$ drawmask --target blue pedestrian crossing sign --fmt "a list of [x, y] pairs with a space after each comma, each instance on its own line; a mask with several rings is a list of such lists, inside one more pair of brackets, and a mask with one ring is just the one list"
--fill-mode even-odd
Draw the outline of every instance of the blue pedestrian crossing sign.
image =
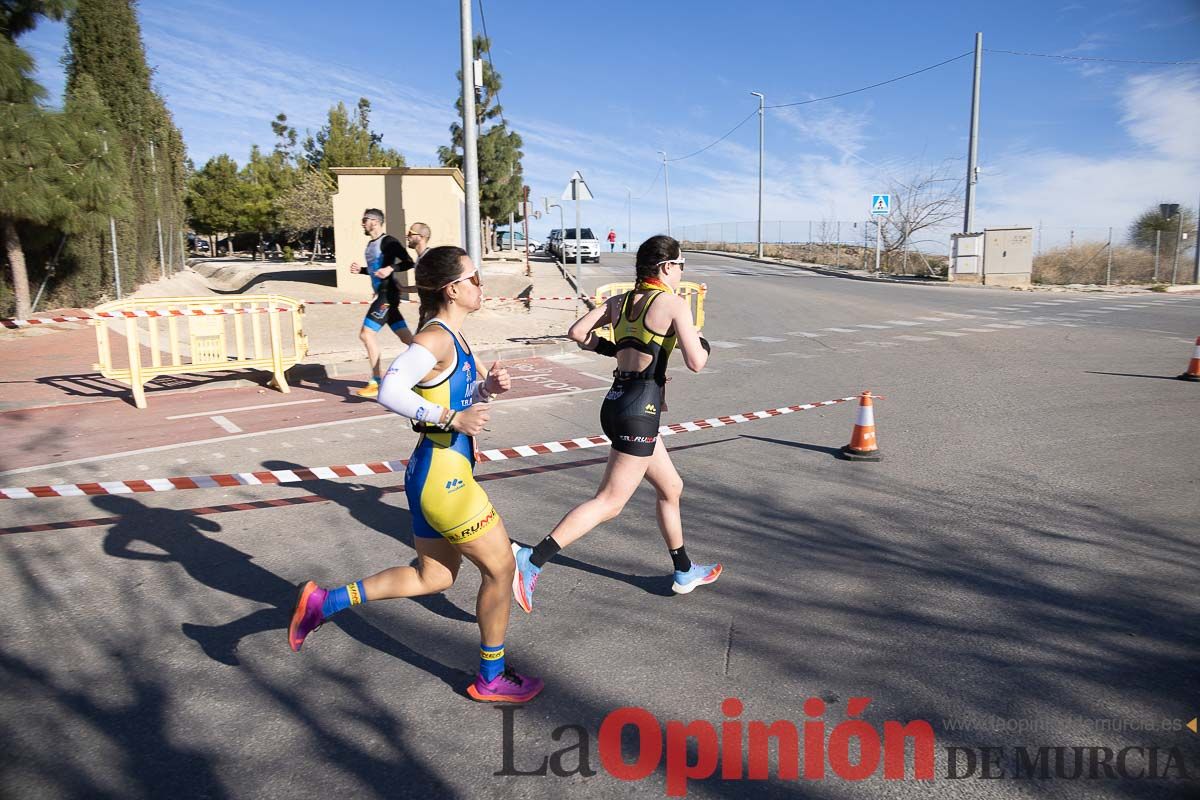
[[890, 194], [873, 194], [871, 202], [871, 214], [875, 216], [888, 216], [890, 212]]

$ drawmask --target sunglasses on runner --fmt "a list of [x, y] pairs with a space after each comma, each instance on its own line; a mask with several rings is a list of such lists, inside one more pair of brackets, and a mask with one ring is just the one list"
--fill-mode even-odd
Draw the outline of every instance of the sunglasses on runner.
[[445, 284], [442, 288], [444, 288], [463, 281], [470, 281], [475, 287], [481, 287], [481, 278], [477, 270], [468, 275]]
[[686, 261], [685, 257], [681, 256], [680, 258], [657, 262], [655, 267], [664, 265], [677, 264], [682, 272], [684, 268]]

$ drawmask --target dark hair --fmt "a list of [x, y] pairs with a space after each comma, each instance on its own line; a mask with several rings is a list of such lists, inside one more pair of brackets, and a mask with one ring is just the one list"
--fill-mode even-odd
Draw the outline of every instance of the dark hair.
[[379, 220], [380, 224], [385, 223], [385, 216], [382, 210], [375, 208], [368, 208], [363, 213], [363, 217], [374, 217]]
[[641, 280], [657, 277], [660, 263], [678, 258], [682, 253], [680, 243], [672, 237], [665, 235], [656, 235], [643, 242], [638, 249], [636, 259], [636, 279]]
[[418, 329], [435, 316], [445, 302], [442, 290], [447, 284], [457, 279], [462, 272], [461, 259], [468, 254], [465, 250], [456, 246], [439, 246], [427, 250], [416, 265], [414, 276], [420, 300]]

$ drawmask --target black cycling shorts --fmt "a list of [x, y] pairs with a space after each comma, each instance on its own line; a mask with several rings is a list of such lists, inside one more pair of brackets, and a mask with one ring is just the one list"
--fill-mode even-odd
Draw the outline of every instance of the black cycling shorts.
[[663, 389], [653, 378], [618, 378], [614, 382], [601, 407], [600, 421], [603, 432], [611, 441], [612, 448], [619, 452], [641, 457], [648, 457], [652, 455], [657, 441], [660, 418]]
[[385, 323], [395, 332], [408, 327], [399, 309], [400, 291], [389, 279], [380, 288], [370, 306], [364, 319], [363, 326], [378, 332]]

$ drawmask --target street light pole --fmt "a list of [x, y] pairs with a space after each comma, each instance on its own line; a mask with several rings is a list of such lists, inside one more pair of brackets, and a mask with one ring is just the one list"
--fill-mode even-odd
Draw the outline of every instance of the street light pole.
[[973, 221], [975, 206], [975, 186], [978, 174], [977, 160], [979, 113], [980, 79], [982, 55], [982, 33], [977, 31], [975, 40], [973, 88], [971, 106], [968, 162], [963, 233], [973, 233]]
[[759, 98], [759, 159], [757, 237], [757, 258], [763, 258], [763, 191], [764, 169], [764, 108], [765, 98], [762, 93], [751, 92], [752, 95]]
[[663, 168], [665, 191], [666, 206], [667, 226], [667, 235], [671, 237], [671, 219], [670, 210], [668, 165], [667, 153], [664, 151], [656, 151], [663, 156]]
[[472, 0], [460, 0], [461, 68], [462, 79], [463, 159], [466, 210], [465, 231], [468, 254], [478, 270], [481, 263], [482, 248], [480, 228], [479, 186], [477, 150], [477, 125], [475, 105], [475, 78], [472, 24]]
[[626, 185], [627, 197], [627, 237], [625, 243], [625, 249], [627, 250], [632, 241], [631, 222], [632, 194], [631, 189]]

